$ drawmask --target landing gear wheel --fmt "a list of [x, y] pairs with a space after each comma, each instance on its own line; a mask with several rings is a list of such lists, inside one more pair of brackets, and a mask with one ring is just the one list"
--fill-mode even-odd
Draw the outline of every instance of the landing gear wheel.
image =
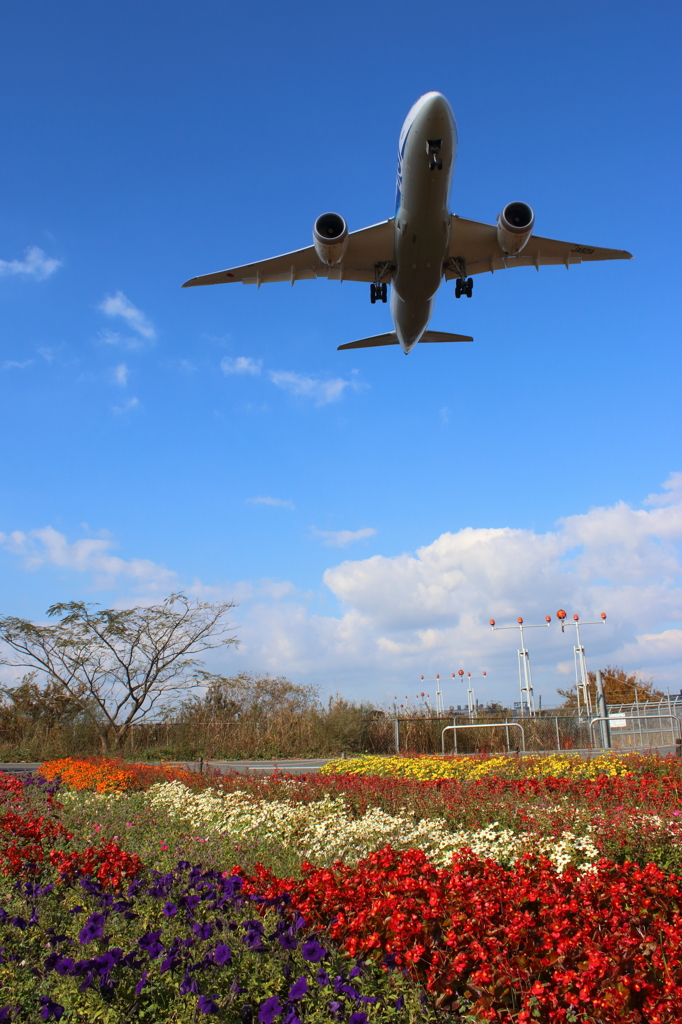
[[456, 282], [455, 293], [455, 297], [458, 299], [462, 296], [462, 280], [458, 278]]
[[466, 283], [465, 295], [470, 298], [472, 297], [473, 287], [473, 279], [469, 278]]
[[372, 304], [375, 304], [377, 299], [376, 288], [378, 287], [374, 284], [371, 284], [370, 289], [370, 300]]
[[387, 283], [383, 283], [378, 286], [379, 290], [379, 296], [382, 302], [385, 303], [387, 302]]

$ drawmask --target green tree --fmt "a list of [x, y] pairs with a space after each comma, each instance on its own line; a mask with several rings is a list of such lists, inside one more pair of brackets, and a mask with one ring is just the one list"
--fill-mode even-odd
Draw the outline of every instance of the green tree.
[[133, 724], [163, 712], [176, 698], [203, 684], [202, 663], [196, 656], [202, 652], [239, 643], [225, 617], [235, 602], [209, 604], [191, 600], [181, 593], [173, 593], [161, 603], [146, 607], [98, 610], [98, 606], [77, 601], [52, 605], [46, 614], [56, 623], [38, 624], [12, 616], [0, 618], [0, 640], [7, 647], [0, 663], [29, 670], [43, 676], [45, 700], [69, 698], [94, 725], [103, 751], [122, 746]]
[[[602, 678], [606, 700], [608, 705], [615, 704], [654, 701], [665, 699], [666, 695], [653, 687], [653, 679], [646, 680], [638, 678], [637, 673], [628, 674], [625, 670], [617, 666], [607, 666], [602, 670]], [[577, 707], [576, 685], [566, 690], [558, 689], [559, 695], [565, 698], [561, 708], [572, 709]], [[595, 672], [588, 672], [588, 683], [592, 705], [596, 707], [596, 676]]]

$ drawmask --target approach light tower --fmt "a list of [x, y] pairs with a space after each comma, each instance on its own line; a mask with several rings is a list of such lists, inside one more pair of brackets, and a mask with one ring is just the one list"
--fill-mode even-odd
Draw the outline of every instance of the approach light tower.
[[[576, 683], [576, 690], [579, 718], [581, 713], [581, 691], [587, 715], [591, 717], [593, 712], [589, 688], [589, 681], [586, 663], [584, 647], [581, 643], [579, 618], [578, 614], [573, 614], [573, 622], [567, 621], [567, 613], [561, 608], [557, 613], [557, 618], [561, 621], [562, 634], [565, 630], [565, 625], [574, 625], [576, 629], [576, 644], [574, 648], [574, 659]], [[606, 624], [607, 614], [602, 612], [599, 620], [581, 623], [582, 625], [597, 624]]]
[[[468, 690], [467, 694], [468, 698], [468, 712], [470, 720], [472, 720], [477, 717], [477, 709], [474, 692], [472, 684], [472, 678], [483, 678], [487, 676], [487, 672], [483, 671], [482, 675], [478, 677], [472, 677], [471, 672], [467, 673]], [[463, 680], [464, 674], [464, 670], [459, 669], [458, 674], [461, 680]], [[453, 672], [452, 677], [454, 681], [456, 677]]]
[[[436, 709], [437, 715], [445, 714], [444, 713], [443, 694], [440, 688], [440, 675], [436, 673], [435, 680], [437, 684], [436, 695]], [[426, 681], [424, 675], [420, 675], [420, 679], [423, 684]]]
[[[521, 648], [518, 652], [520, 695], [520, 707], [521, 715], [528, 714], [534, 717], [535, 709], [529, 653], [525, 647], [524, 638], [524, 618], [518, 617], [516, 625], [506, 626], [496, 626], [494, 619], [490, 619], [490, 624], [493, 630], [508, 629], [520, 629]], [[551, 623], [551, 616], [545, 616], [545, 624], [526, 624], [525, 628], [539, 628], [543, 626], [549, 627]]]

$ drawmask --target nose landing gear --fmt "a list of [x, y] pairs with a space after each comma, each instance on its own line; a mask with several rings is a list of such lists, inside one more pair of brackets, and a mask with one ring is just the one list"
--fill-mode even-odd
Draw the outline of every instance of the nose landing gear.
[[468, 297], [472, 297], [473, 287], [473, 278], [464, 279], [459, 277], [456, 281], [455, 293], [455, 297], [460, 298], [463, 294]]
[[426, 149], [429, 156], [429, 170], [437, 169], [441, 170], [443, 166], [442, 160], [439, 156], [442, 144], [442, 139], [437, 139], [433, 140], [427, 140]]
[[387, 302], [387, 283], [370, 284], [370, 300], [372, 304], [376, 303], [378, 301], [385, 303]]

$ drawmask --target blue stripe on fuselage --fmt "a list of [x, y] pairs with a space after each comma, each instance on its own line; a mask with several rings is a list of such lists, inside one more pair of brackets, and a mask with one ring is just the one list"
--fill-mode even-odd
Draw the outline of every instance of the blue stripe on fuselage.
[[397, 178], [396, 189], [396, 199], [395, 212], [397, 213], [401, 205], [402, 177], [402, 166], [405, 148], [412, 124], [410, 124], [404, 137], [402, 144], [399, 149], [398, 156]]

